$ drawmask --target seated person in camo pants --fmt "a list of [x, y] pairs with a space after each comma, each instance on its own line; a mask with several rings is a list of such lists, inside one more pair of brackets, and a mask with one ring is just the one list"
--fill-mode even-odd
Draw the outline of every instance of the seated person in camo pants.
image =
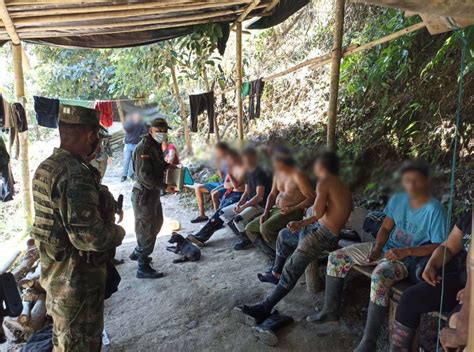
[[227, 151], [226, 160], [228, 167], [228, 172], [224, 186], [227, 190], [221, 199], [220, 206], [207, 223], [195, 234], [190, 234], [187, 238], [198, 246], [204, 246], [204, 243], [209, 240], [214, 233], [222, 227], [224, 223], [220, 216], [223, 209], [238, 202], [241, 198], [245, 188], [245, 178], [246, 170], [241, 155], [236, 151], [231, 149]]
[[337, 246], [339, 233], [349, 217], [352, 206], [352, 197], [348, 188], [340, 179], [338, 175], [339, 169], [339, 161], [337, 156], [334, 152], [323, 151], [316, 158], [314, 170], [318, 180], [316, 191], [316, 199], [313, 206], [313, 215], [300, 221], [295, 221], [288, 224], [290, 233], [280, 232], [277, 249], [279, 258], [275, 262], [275, 266], [284, 264], [283, 270], [274, 267], [275, 276], [280, 273], [278, 284], [264, 300], [256, 305], [237, 307], [232, 312], [240, 322], [248, 322], [248, 318], [252, 317], [255, 323], [259, 324], [269, 317], [275, 305], [285, 297], [295, 286], [298, 280], [303, 274], [306, 268], [312, 261], [317, 260], [323, 251], [334, 250]]
[[255, 219], [248, 224], [246, 228], [247, 235], [254, 245], [267, 255], [273, 263], [275, 256], [275, 245], [278, 234], [280, 230], [286, 227], [289, 222], [303, 219], [305, 209], [313, 203], [315, 195], [308, 178], [304, 174], [296, 165], [296, 162], [290, 150], [285, 147], [276, 147], [272, 153], [272, 161], [274, 172], [273, 183], [271, 191], [268, 197], [264, 211], [261, 217]]
[[339, 321], [342, 296], [343, 280], [353, 265], [375, 266], [372, 273], [370, 299], [368, 314], [364, 335], [359, 345], [354, 351], [358, 352], [375, 351], [378, 335], [386, 313], [389, 302], [389, 292], [392, 285], [408, 277], [410, 271], [416, 266], [417, 258], [431, 255], [436, 248], [446, 239], [447, 230], [446, 213], [440, 202], [431, 196], [429, 189], [429, 167], [421, 161], [406, 161], [401, 168], [401, 182], [405, 192], [395, 194], [389, 201], [384, 211], [386, 216], [374, 243], [360, 243], [333, 252], [329, 255], [327, 270], [324, 307], [319, 313], [308, 317], [308, 321], [318, 324]]
[[252, 220], [263, 213], [266, 201], [271, 188], [271, 178], [258, 164], [258, 155], [256, 149], [249, 147], [244, 150], [243, 155], [244, 166], [247, 171], [246, 174], [245, 189], [243, 194], [238, 203], [229, 206], [223, 209], [221, 217], [229, 227], [240, 239], [232, 246], [236, 250], [241, 250], [246, 249], [252, 246], [252, 242], [248, 238], [245, 232], [246, 225]]
[[[472, 223], [472, 211], [467, 211], [458, 221], [453, 228], [446, 241], [434, 251], [422, 274], [423, 281], [406, 289], [403, 293], [397, 306], [395, 321], [392, 328], [391, 345], [390, 352], [410, 352], [416, 332], [419, 326], [421, 314], [431, 312], [438, 312], [442, 308], [443, 312], [448, 313], [453, 311], [459, 311], [464, 289], [467, 280], [466, 263], [467, 255], [471, 241]], [[445, 265], [444, 280], [442, 276], [442, 269]]]

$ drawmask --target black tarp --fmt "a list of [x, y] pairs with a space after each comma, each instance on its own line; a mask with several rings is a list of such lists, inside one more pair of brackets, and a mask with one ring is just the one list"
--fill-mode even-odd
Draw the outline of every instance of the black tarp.
[[253, 22], [245, 28], [249, 29], [266, 29], [277, 25], [283, 22], [291, 16], [296, 12], [308, 4], [310, 0], [280, 0], [277, 6], [273, 10], [272, 14], [269, 16], [263, 17]]

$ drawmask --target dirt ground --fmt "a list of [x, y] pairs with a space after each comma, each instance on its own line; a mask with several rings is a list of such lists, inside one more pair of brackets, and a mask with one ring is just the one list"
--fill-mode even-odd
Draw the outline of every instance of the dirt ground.
[[117, 166], [109, 168], [104, 181], [115, 195], [124, 194], [125, 219], [123, 224], [127, 232], [123, 245], [117, 250], [117, 258], [126, 260], [124, 264], [117, 266], [122, 278], [118, 292], [105, 302], [105, 326], [111, 342], [108, 351], [316, 351], [351, 351], [356, 345], [362, 330], [342, 325], [332, 333], [306, 322], [305, 318], [322, 299], [322, 294], [314, 296], [308, 293], [303, 282], [299, 283], [296, 288], [277, 308], [283, 312], [292, 316], [296, 322], [279, 333], [280, 342], [276, 348], [268, 347], [255, 340], [249, 327], [234, 321], [230, 314], [231, 309], [238, 304], [255, 302], [262, 298], [272, 285], [259, 283], [256, 274], [266, 267], [265, 258], [254, 249], [238, 252], [231, 249], [235, 236], [226, 230], [220, 230], [202, 251], [202, 259], [198, 262], [178, 264], [171, 263], [176, 255], [165, 250], [171, 232], [169, 220], [179, 220], [184, 234], [195, 231], [198, 227], [189, 222], [196, 211], [179, 205], [179, 195], [168, 195], [162, 198], [163, 207], [166, 219], [153, 253], [153, 266], [167, 274], [164, 278], [156, 280], [140, 280], [135, 277], [136, 263], [129, 260], [128, 256], [134, 248], [133, 213], [130, 202], [131, 181], [119, 183], [120, 166], [118, 161]]

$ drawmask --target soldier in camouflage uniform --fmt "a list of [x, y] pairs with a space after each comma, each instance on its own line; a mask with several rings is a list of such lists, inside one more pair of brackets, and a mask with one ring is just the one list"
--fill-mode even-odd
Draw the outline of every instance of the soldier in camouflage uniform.
[[166, 188], [164, 181], [164, 173], [167, 167], [162, 151], [161, 144], [167, 133], [169, 128], [165, 119], [157, 118], [152, 122], [147, 135], [140, 141], [135, 150], [133, 156], [133, 170], [136, 176], [136, 181], [134, 184], [132, 194], [132, 202], [135, 218], [135, 229], [137, 240], [137, 245], [134, 251], [129, 258], [133, 260], [138, 260], [138, 265], [137, 278], [159, 278], [163, 276], [163, 273], [155, 271], [150, 265], [151, 258], [149, 257], [153, 251], [157, 236], [163, 224], [163, 215], [160, 197], [161, 191]]
[[106, 262], [111, 259], [109, 253], [121, 244], [125, 232], [123, 228], [115, 224], [115, 201], [110, 193], [100, 187], [94, 174], [86, 163], [87, 158], [94, 152], [99, 141], [99, 116], [97, 111], [86, 108], [60, 105], [59, 128], [61, 144], [52, 155], [42, 162], [36, 171], [33, 180], [33, 191], [35, 211], [35, 220], [31, 233], [39, 249], [41, 265], [41, 277], [40, 282], [47, 292], [47, 312], [53, 319], [53, 339], [54, 351], [100, 351], [103, 326], [104, 293], [106, 278]]

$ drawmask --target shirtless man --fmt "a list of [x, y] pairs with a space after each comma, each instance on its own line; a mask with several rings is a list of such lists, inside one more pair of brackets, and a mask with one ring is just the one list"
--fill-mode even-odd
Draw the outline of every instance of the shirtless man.
[[278, 232], [286, 226], [290, 222], [302, 219], [306, 208], [310, 206], [314, 200], [315, 195], [308, 178], [297, 168], [296, 163], [290, 151], [284, 147], [280, 147], [275, 149], [272, 156], [272, 160], [274, 171], [274, 176], [272, 188], [267, 200], [264, 212], [261, 217], [255, 219], [248, 224], [246, 228], [246, 233], [253, 244], [269, 257], [273, 261], [275, 257], [275, 245]]
[[204, 243], [219, 229], [223, 226], [224, 222], [220, 217], [223, 209], [239, 201], [245, 189], [245, 180], [246, 170], [243, 163], [241, 155], [236, 151], [231, 149], [227, 152], [226, 159], [228, 167], [228, 173], [224, 182], [224, 186], [227, 190], [220, 202], [220, 206], [210, 219], [198, 233], [188, 235], [188, 239], [199, 246], [204, 246]]
[[339, 233], [349, 217], [352, 206], [352, 196], [346, 185], [338, 178], [339, 166], [339, 160], [335, 153], [323, 150], [316, 158], [314, 169], [315, 174], [318, 179], [318, 184], [316, 190], [316, 199], [313, 206], [313, 215], [300, 221], [293, 221], [288, 224], [288, 232], [280, 233], [277, 249], [277, 256], [282, 258], [275, 261], [283, 270], [275, 266], [273, 271], [275, 275], [279, 277], [278, 284], [263, 302], [250, 306], [235, 307], [233, 311], [238, 320], [248, 323], [247, 316], [252, 317], [258, 325], [269, 317], [274, 306], [291, 291], [309, 264], [320, 256], [323, 251], [331, 251], [337, 248], [338, 238]]

